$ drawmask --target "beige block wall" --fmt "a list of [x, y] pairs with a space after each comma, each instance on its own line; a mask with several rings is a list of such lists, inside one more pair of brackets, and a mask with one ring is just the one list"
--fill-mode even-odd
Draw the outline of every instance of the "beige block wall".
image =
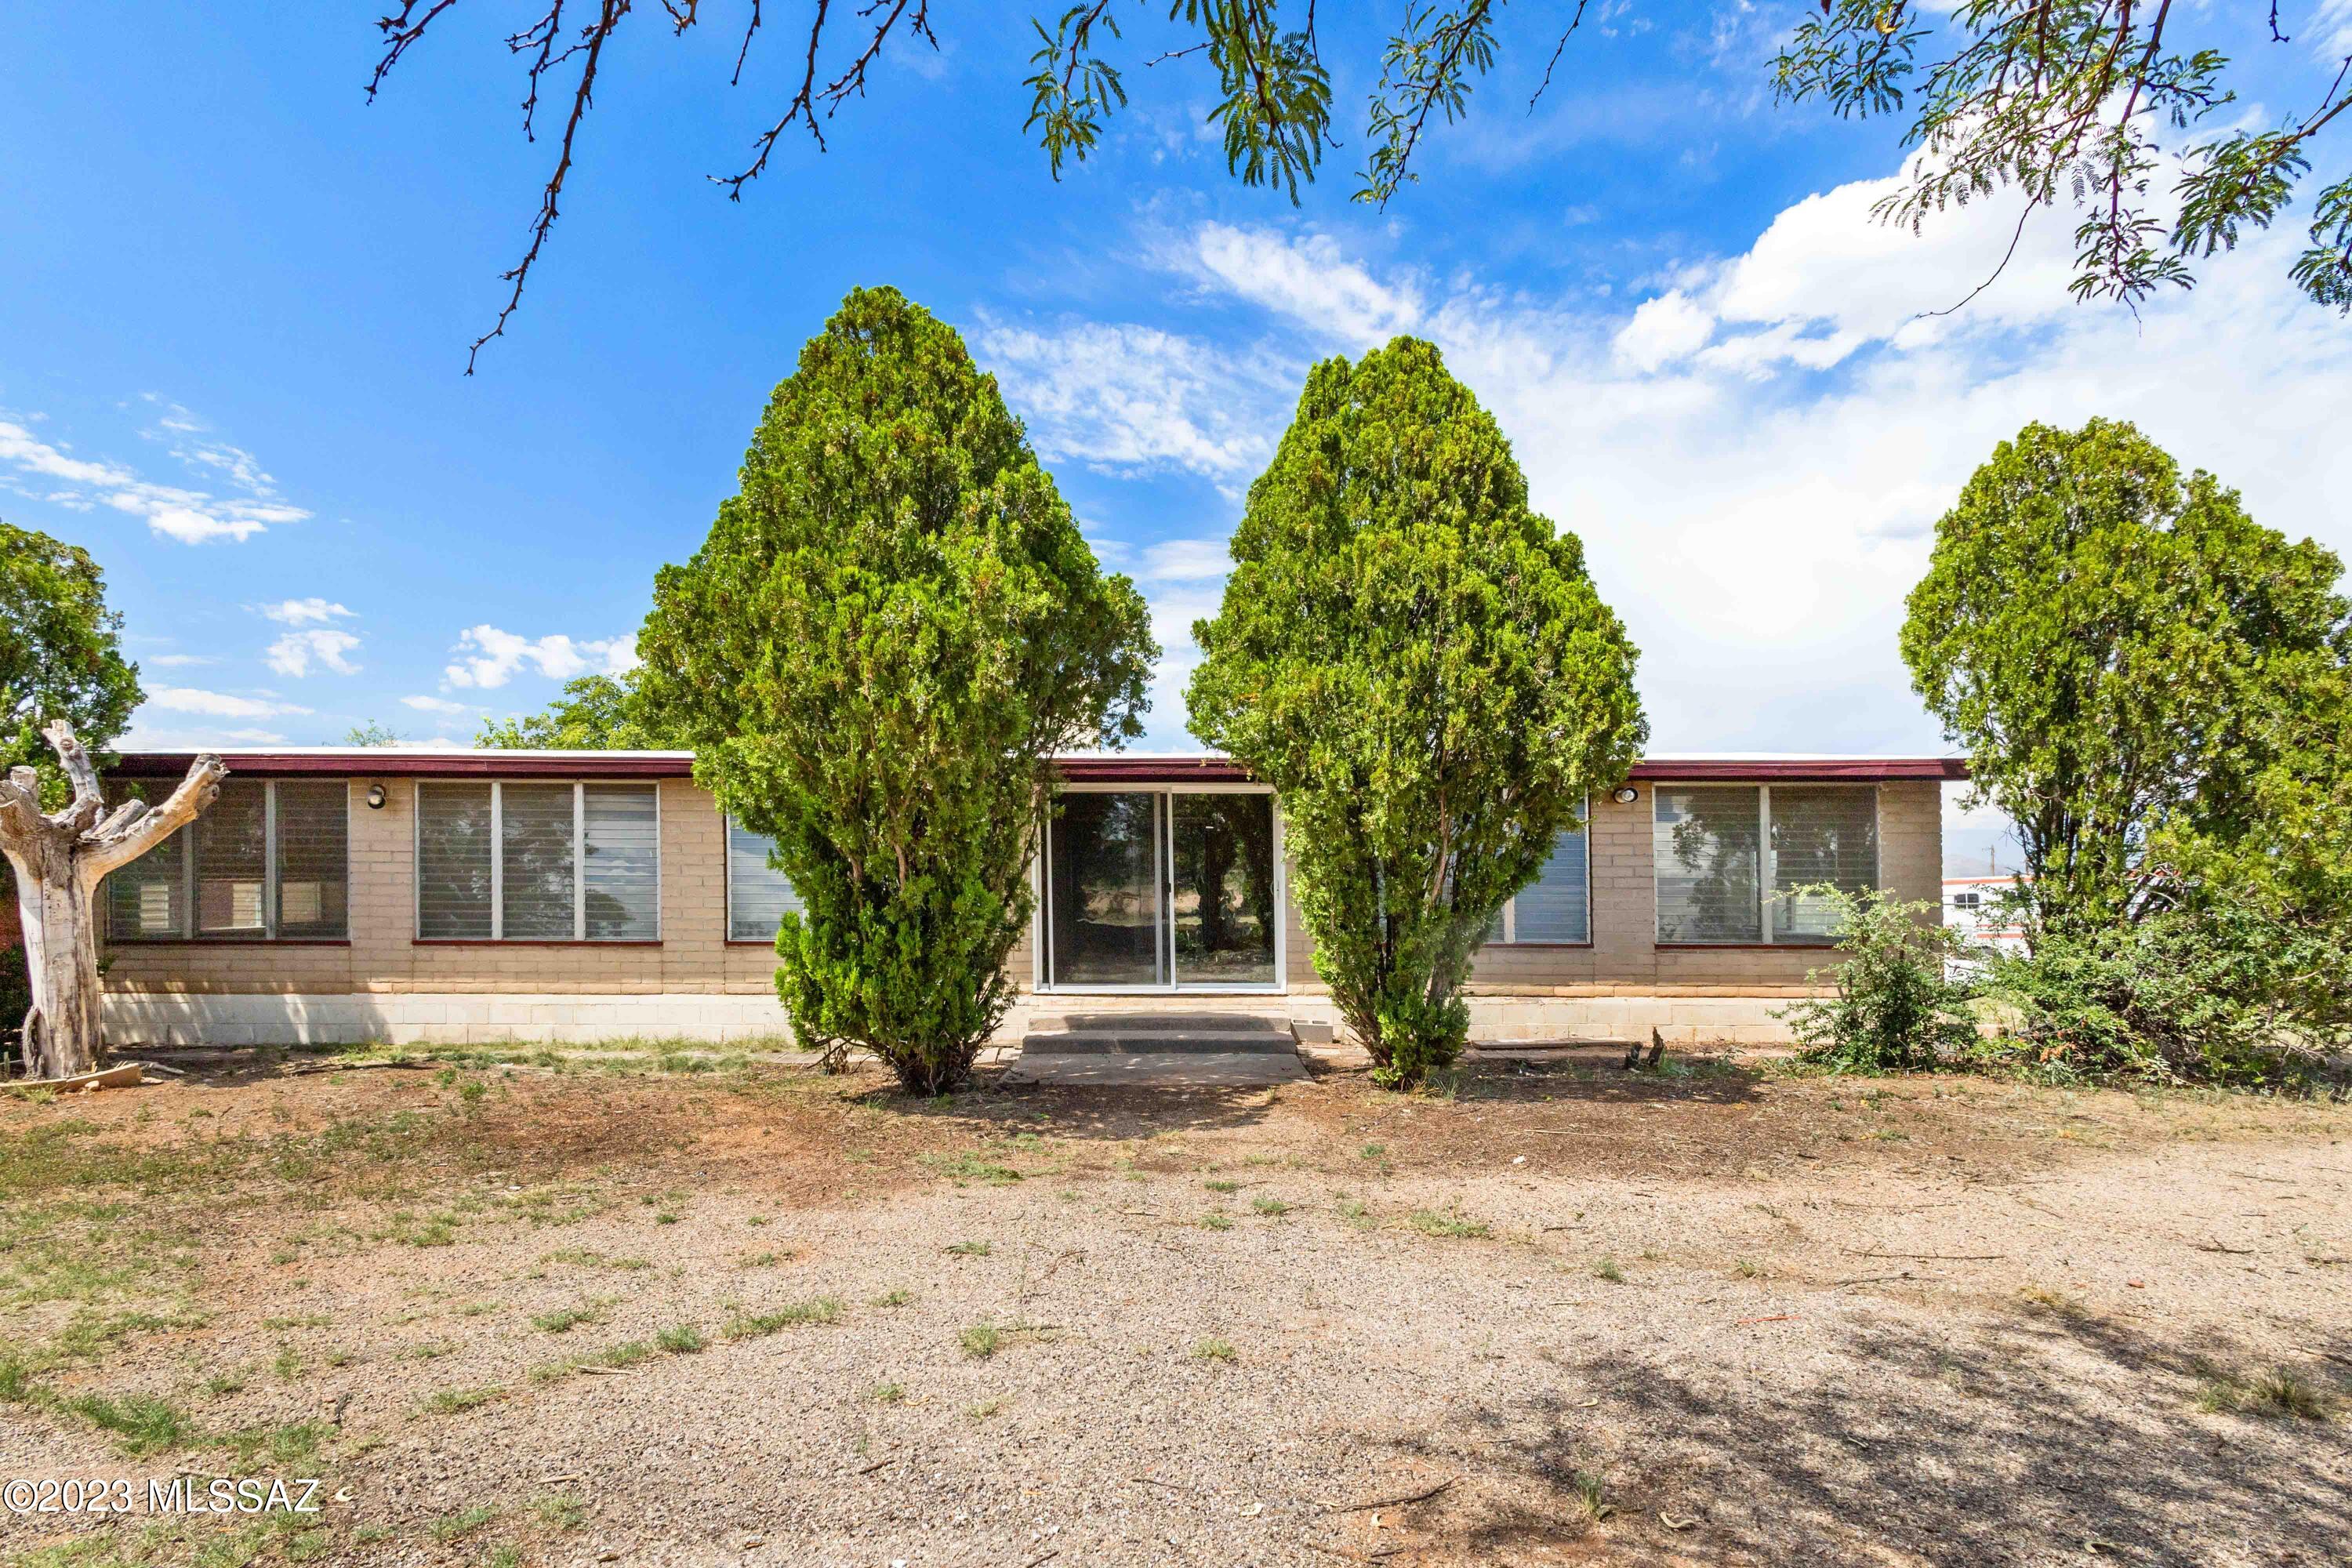
[[[768, 943], [726, 942], [723, 823], [709, 795], [686, 778], [660, 781], [662, 931], [658, 943], [420, 943], [414, 941], [415, 780], [357, 778], [350, 784], [351, 941], [346, 944], [116, 943], [110, 948], [107, 988], [120, 994], [450, 994], [772, 996], [773, 951]], [[1483, 998], [1772, 997], [1802, 994], [1809, 971], [1833, 968], [1836, 955], [1818, 947], [1660, 948], [1654, 942], [1651, 789], [1633, 804], [1596, 801], [1591, 822], [1593, 941], [1580, 947], [1489, 946], [1475, 960], [1472, 993]], [[1879, 786], [1880, 881], [1904, 899], [1936, 900], [1940, 879], [1940, 790], [1936, 781], [1902, 781]], [[1311, 995], [1321, 990], [1295, 899], [1286, 902], [1286, 982], [1293, 993]], [[1008, 965], [1024, 989], [1033, 975], [1032, 942], [1024, 938]], [[369, 784], [382, 783], [387, 800], [380, 810], [364, 804]]]

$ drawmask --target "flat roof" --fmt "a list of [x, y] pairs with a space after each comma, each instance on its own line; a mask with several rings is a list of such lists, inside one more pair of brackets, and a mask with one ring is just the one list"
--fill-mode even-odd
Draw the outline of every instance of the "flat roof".
[[[690, 776], [694, 753], [688, 751], [478, 749], [475, 748], [321, 746], [318, 747], [221, 748], [215, 752], [234, 775], [409, 778], [654, 778]], [[1962, 780], [1969, 775], [1962, 757], [1727, 752], [1650, 754], [1634, 762], [1628, 774], [1632, 781], [1711, 782], [1877, 782], [1906, 779]], [[1157, 752], [1097, 751], [1057, 755], [1054, 763], [1066, 781], [1088, 783], [1247, 782], [1249, 770], [1221, 752]], [[124, 777], [174, 777], [185, 773], [197, 753], [190, 752], [125, 752], [111, 771]]]

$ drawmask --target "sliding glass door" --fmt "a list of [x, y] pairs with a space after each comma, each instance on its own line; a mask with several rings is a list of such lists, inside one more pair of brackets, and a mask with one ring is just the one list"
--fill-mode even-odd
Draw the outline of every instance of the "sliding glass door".
[[1043, 865], [1041, 982], [1052, 988], [1083, 990], [1272, 989], [1280, 985], [1281, 865], [1272, 796], [1265, 792], [1074, 789], [1059, 796]]
[[1050, 830], [1048, 872], [1049, 982], [1058, 985], [1087, 987], [1153, 987], [1167, 982], [1161, 931], [1161, 816], [1166, 797], [1158, 792], [1073, 793], [1063, 797]]
[[1280, 913], [1276, 889], [1272, 796], [1262, 794], [1171, 795], [1172, 942], [1175, 978], [1179, 984], [1272, 984], [1276, 981], [1276, 942]]

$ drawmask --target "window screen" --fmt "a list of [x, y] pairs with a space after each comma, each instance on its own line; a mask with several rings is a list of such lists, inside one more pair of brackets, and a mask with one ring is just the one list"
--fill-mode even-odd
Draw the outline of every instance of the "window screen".
[[1668, 786], [1654, 790], [1654, 861], [1656, 889], [1657, 932], [1660, 942], [1755, 942], [1762, 940], [1759, 886], [1761, 837], [1761, 793], [1754, 786]]
[[345, 781], [277, 782], [274, 828], [277, 889], [276, 932], [282, 937], [340, 938], [347, 935], [347, 888], [349, 797]]
[[116, 940], [171, 939], [187, 934], [186, 829], [182, 831], [108, 876], [107, 900], [110, 934]]
[[782, 872], [770, 863], [774, 841], [730, 819], [726, 821], [728, 920], [730, 941], [763, 942], [774, 939], [783, 913], [800, 910], [802, 902]]
[[1827, 884], [1851, 895], [1874, 888], [1877, 882], [1876, 792], [1862, 787], [1774, 785], [1769, 795], [1774, 896], [1770, 902], [1774, 941], [1825, 942], [1831, 940], [1837, 918], [1834, 904], [1823, 894], [1798, 889]]
[[191, 837], [195, 867], [195, 916], [198, 934], [258, 937], [266, 935], [265, 894], [267, 877], [267, 783], [232, 779], [224, 783], [216, 801], [183, 831]]
[[500, 785], [501, 935], [508, 940], [568, 940], [575, 936], [575, 858], [574, 787], [569, 784], [511, 784]]
[[429, 939], [488, 939], [493, 935], [491, 814], [494, 785], [469, 784], [420, 784], [418, 788], [417, 914], [419, 937]]
[[517, 783], [420, 785], [417, 861], [419, 935], [432, 940], [650, 941], [659, 938], [659, 808], [656, 785]]
[[115, 941], [217, 939], [340, 939], [347, 935], [348, 780], [226, 780], [215, 803], [194, 820], [137, 860], [110, 873], [102, 895], [110, 935]]
[[1491, 943], [1582, 943], [1591, 941], [1589, 841], [1586, 829], [1580, 826], [1556, 833], [1551, 853], [1534, 880], [1505, 903], [1485, 940]]
[[656, 790], [652, 785], [583, 785], [583, 934], [591, 940], [652, 940], [659, 932], [658, 816]]
[[1587, 835], [1580, 827], [1557, 833], [1552, 853], [1535, 881], [1517, 894], [1513, 901], [1512, 940], [1521, 942], [1582, 942], [1590, 940], [1589, 869]]

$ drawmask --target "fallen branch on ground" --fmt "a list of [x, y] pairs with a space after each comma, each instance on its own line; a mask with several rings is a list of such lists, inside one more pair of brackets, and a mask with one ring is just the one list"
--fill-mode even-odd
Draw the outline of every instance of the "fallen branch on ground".
[[1389, 1496], [1349, 1503], [1325, 1503], [1328, 1512], [1350, 1512], [1414, 1503], [1437, 1496], [1454, 1485], [1456, 1478], [1450, 1478], [1413, 1493]]

